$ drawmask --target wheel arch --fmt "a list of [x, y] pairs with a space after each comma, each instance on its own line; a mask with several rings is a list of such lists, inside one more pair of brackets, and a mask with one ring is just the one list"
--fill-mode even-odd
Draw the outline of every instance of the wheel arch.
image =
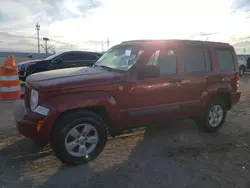
[[246, 65], [242, 64], [238, 67], [241, 68], [243, 67], [245, 71], [246, 69]]
[[109, 132], [110, 131], [112, 130], [112, 122], [109, 116], [107, 109], [103, 106], [89, 106], [87, 107], [80, 107], [66, 110], [60, 114], [60, 115], [56, 120], [50, 132], [50, 135], [52, 135], [54, 131], [57, 124], [61, 122], [59, 121], [63, 121], [64, 118], [68, 115], [72, 113], [82, 112], [85, 111], [94, 113], [102, 118], [106, 123]]
[[231, 101], [231, 94], [228, 92], [220, 92], [218, 93], [214, 93], [210, 95], [209, 100], [210, 101], [215, 99], [219, 99], [224, 101], [226, 106], [227, 110], [230, 110], [232, 106]]
[[[68, 114], [81, 111], [86, 111], [94, 113], [101, 117], [105, 122], [106, 122], [109, 133], [114, 132], [118, 129], [119, 129], [120, 121], [120, 111], [116, 103], [116, 101], [114, 97], [108, 93], [106, 92], [89, 92], [88, 95], [85, 93], [68, 94], [66, 99], [64, 95], [62, 96], [58, 96], [52, 101], [50, 101], [54, 104], [52, 105], [56, 110], [56, 112], [58, 115], [53, 124], [50, 128], [49, 133], [50, 131], [50, 135], [54, 130], [55, 124], [57, 124], [62, 118], [67, 116]], [[69, 101], [70, 102], [65, 102], [65, 101]]]

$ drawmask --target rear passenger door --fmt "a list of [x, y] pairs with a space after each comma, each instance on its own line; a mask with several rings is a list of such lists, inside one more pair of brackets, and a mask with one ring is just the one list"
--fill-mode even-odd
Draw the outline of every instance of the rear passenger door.
[[[226, 84], [230, 84], [233, 90], [235, 91], [239, 88], [236, 85], [236, 77], [238, 70], [237, 63], [235, 63], [235, 62], [232, 51], [230, 48], [222, 48], [218, 49], [215, 49], [215, 55], [218, 63], [217, 63], [219, 75], [217, 79], [217, 83], [220, 83], [224, 85], [225, 86]], [[224, 87], [227, 88], [229, 87]]]
[[193, 114], [196, 114], [198, 109], [202, 93], [204, 92], [213, 79], [212, 77], [211, 79], [212, 73], [211, 53], [210, 49], [203, 46], [184, 46], [183, 57], [183, 75], [181, 85], [180, 87], [181, 91], [182, 98], [182, 102], [185, 103], [185, 107], [183, 112], [185, 112], [184, 117], [185, 115], [189, 116]]

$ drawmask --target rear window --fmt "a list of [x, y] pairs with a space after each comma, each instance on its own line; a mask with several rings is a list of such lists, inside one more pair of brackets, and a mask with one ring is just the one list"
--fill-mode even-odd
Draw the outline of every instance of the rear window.
[[230, 71], [234, 70], [234, 63], [233, 56], [231, 52], [232, 51], [226, 50], [216, 50], [216, 54], [218, 58], [219, 68], [219, 69], [221, 72]]

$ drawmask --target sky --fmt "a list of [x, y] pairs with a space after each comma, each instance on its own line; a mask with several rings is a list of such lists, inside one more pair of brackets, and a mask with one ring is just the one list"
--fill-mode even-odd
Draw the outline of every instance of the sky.
[[[47, 43], [54, 48], [56, 52], [70, 50], [89, 50], [98, 51], [107, 50], [107, 40], [109, 37], [110, 43], [110, 47], [121, 42], [126, 40], [143, 39], [186, 39], [216, 41], [227, 42], [233, 45], [238, 53], [244, 53], [244, 48], [246, 53], [250, 53], [250, 0], [21, 0], [0, 0], [0, 51], [8, 51], [37, 52], [37, 34], [35, 28], [36, 23], [39, 22], [40, 26], [40, 43], [44, 45], [43, 37], [47, 37], [51, 40]], [[45, 51], [41, 46], [41, 52]]]

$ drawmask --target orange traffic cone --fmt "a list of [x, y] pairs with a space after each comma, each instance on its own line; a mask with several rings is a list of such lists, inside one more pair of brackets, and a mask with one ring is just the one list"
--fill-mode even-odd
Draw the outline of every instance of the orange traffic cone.
[[12, 56], [8, 56], [6, 59], [6, 60], [3, 67], [0, 67], [0, 100], [9, 99], [19, 99], [21, 95], [20, 80], [19, 82], [18, 71], [17, 66], [16, 66], [14, 57]]
[[13, 55], [9, 56], [8, 56], [5, 61], [4, 66], [6, 69], [16, 69], [17, 68], [16, 65], [15, 60]]

